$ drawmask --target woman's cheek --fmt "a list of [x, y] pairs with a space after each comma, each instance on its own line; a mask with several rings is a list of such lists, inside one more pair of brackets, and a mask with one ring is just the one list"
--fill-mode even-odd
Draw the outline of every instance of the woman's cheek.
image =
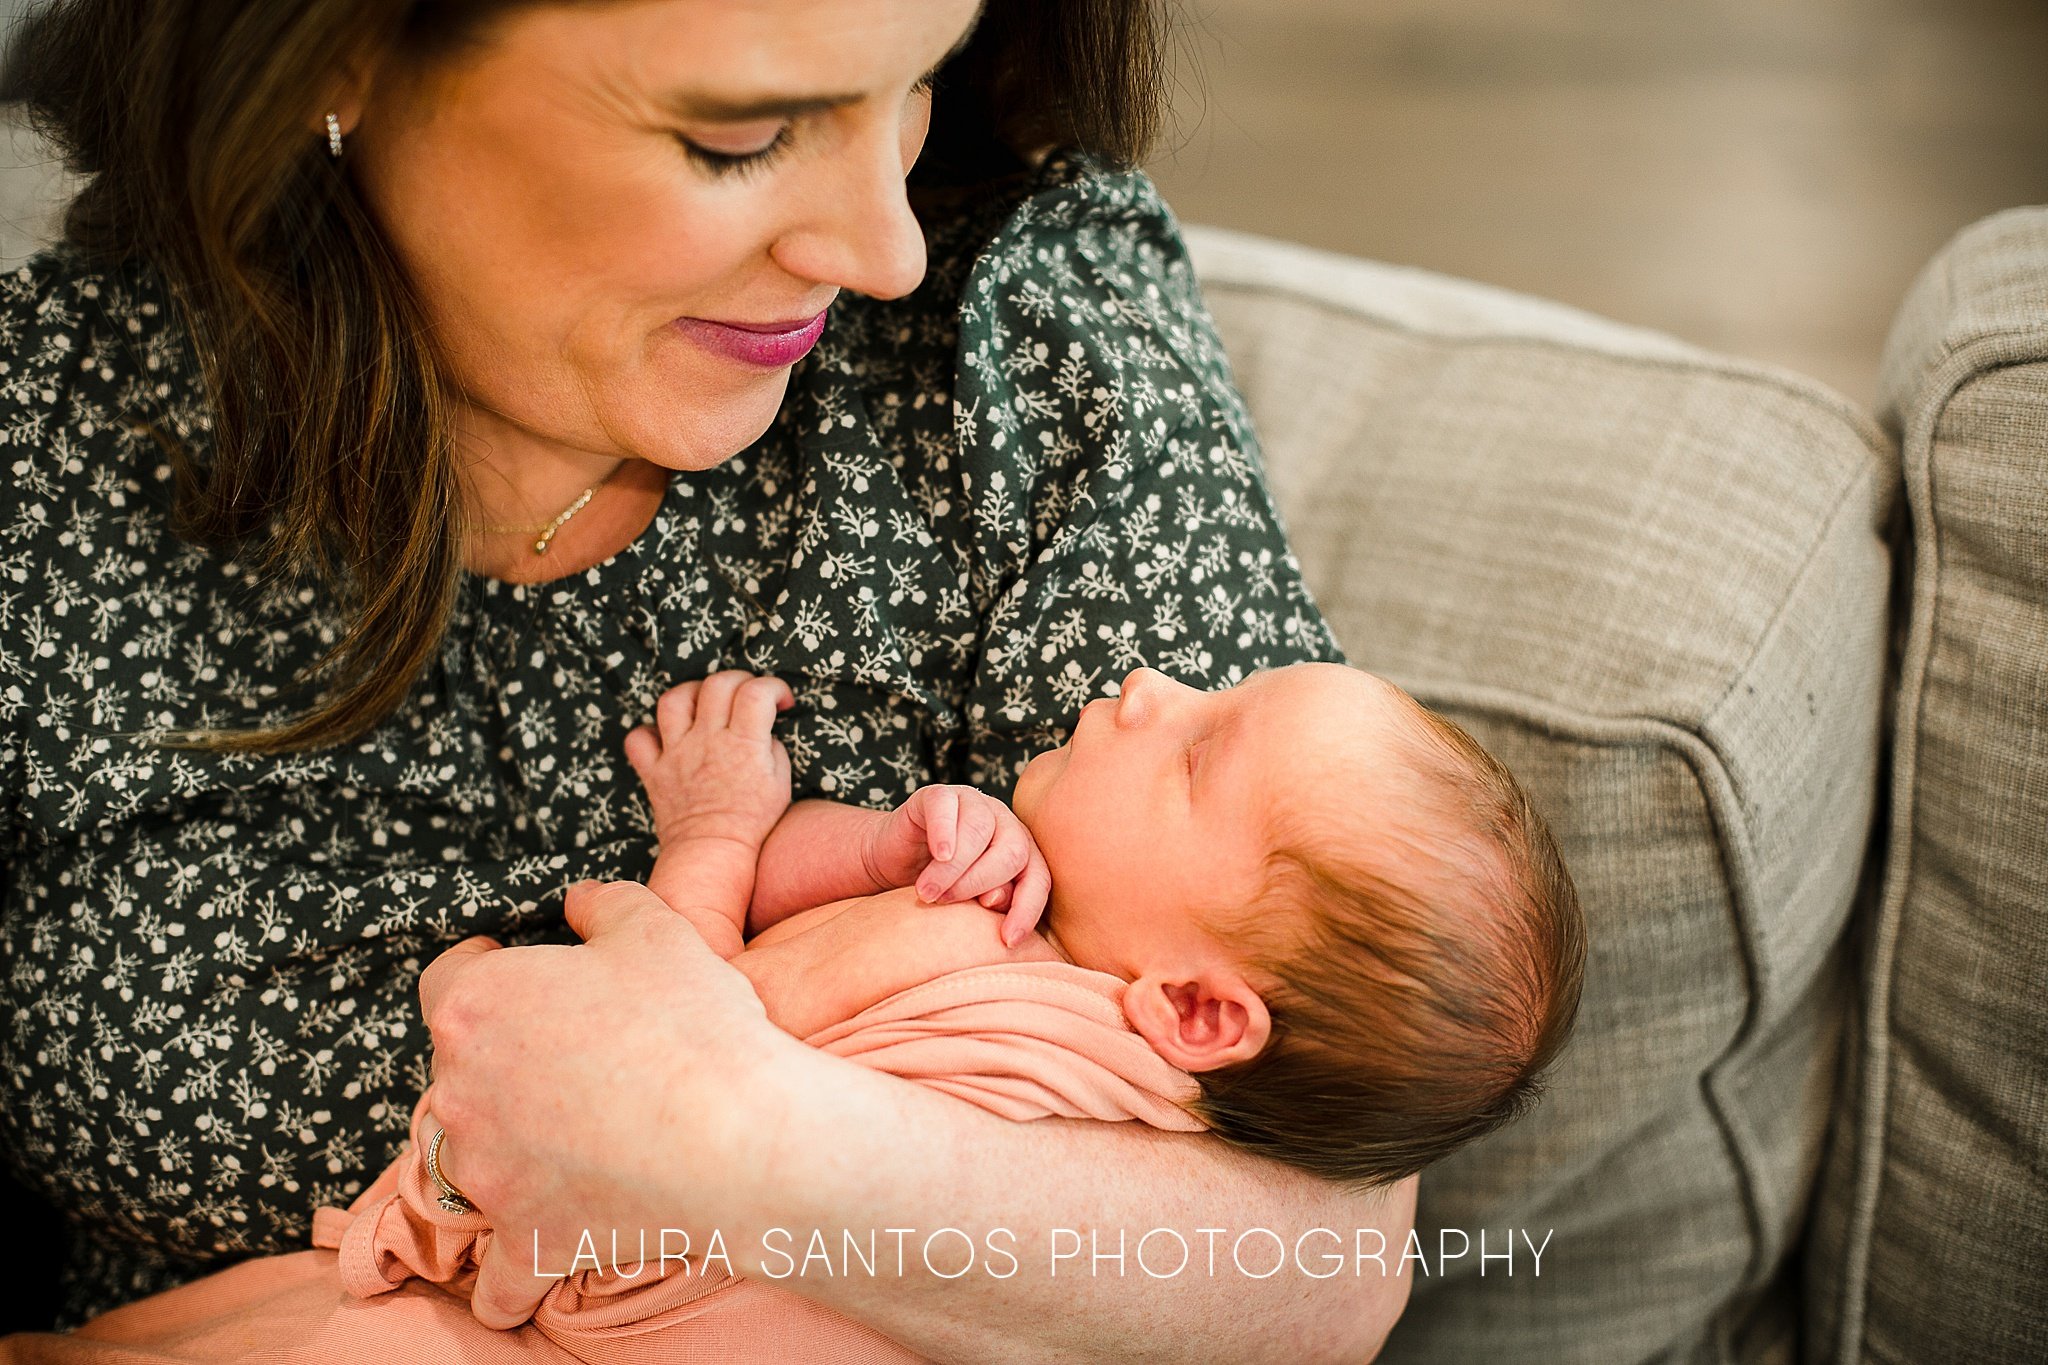
[[[741, 264], [765, 251], [778, 228], [771, 217], [777, 208], [772, 202], [755, 202], [754, 196], [726, 196], [723, 201], [679, 191], [670, 197], [658, 215], [639, 225], [630, 258], [641, 262], [636, 277], [643, 281], [663, 281], [701, 306], [707, 304], [706, 293], [719, 293], [726, 310], [679, 307], [676, 315], [740, 316], [751, 300], [743, 300], [739, 311], [731, 308], [733, 289], [706, 290], [740, 269]], [[622, 251], [614, 259], [628, 259]]]

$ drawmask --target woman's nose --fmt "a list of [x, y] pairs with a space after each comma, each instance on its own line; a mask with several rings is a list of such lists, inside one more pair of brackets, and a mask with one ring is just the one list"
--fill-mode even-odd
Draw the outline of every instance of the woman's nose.
[[890, 299], [910, 294], [923, 279], [927, 268], [924, 232], [909, 204], [905, 185], [909, 162], [915, 161], [916, 149], [902, 129], [876, 125], [870, 127], [844, 150], [821, 189], [820, 204], [799, 229], [782, 237], [774, 254], [786, 270], [875, 298]]

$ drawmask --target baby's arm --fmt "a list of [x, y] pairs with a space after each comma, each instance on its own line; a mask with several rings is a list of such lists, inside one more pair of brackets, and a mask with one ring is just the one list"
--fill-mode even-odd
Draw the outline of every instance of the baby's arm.
[[807, 799], [793, 803], [766, 838], [757, 867], [747, 925], [749, 939], [801, 910], [845, 899], [876, 894], [894, 888], [872, 857], [879, 829], [892, 814], [821, 799]]
[[639, 726], [626, 737], [625, 752], [648, 794], [660, 849], [647, 886], [687, 918], [719, 956], [730, 959], [739, 952], [763, 841], [789, 806], [791, 786], [788, 753], [770, 733], [776, 713], [794, 703], [783, 681], [730, 670], [668, 690], [658, 701], [656, 724]]

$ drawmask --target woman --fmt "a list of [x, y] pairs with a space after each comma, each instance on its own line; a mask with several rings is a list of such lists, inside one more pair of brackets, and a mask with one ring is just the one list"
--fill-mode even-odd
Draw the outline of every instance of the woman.
[[[303, 1247], [311, 1208], [347, 1201], [396, 1152], [429, 1079], [448, 1174], [539, 1260], [488, 1262], [474, 1311], [515, 1322], [574, 1228], [713, 1227], [750, 1248], [768, 1226], [1009, 1226], [1029, 1248], [1060, 1226], [1408, 1230], [1413, 1187], [1357, 1198], [1195, 1136], [998, 1121], [804, 1049], [771, 1028], [742, 980], [642, 889], [653, 843], [621, 742], [669, 683], [734, 666], [785, 677], [796, 694], [786, 736], [797, 794], [885, 807], [927, 781], [967, 781], [1006, 797], [1022, 761], [1138, 662], [1213, 688], [1267, 664], [1340, 656], [1301, 582], [1257, 467], [1255, 441], [1166, 208], [1135, 169], [1156, 118], [1160, 17], [1137, 0], [973, 6], [965, 0], [652, 0], [589, 6], [452, 0], [71, 0], [28, 21], [7, 82], [94, 178], [65, 218], [66, 243], [6, 280], [0, 413], [14, 475], [0, 510], [0, 672], [6, 673], [5, 1138], [12, 1167], [66, 1215], [65, 1324], [247, 1254]], [[927, 1354], [1356, 1358], [1391, 1325], [1407, 1285], [1369, 1276], [1032, 1274], [947, 1280], [912, 1262], [903, 1275], [787, 1281]], [[562, 1056], [578, 1029], [605, 1037], [602, 1068]]]

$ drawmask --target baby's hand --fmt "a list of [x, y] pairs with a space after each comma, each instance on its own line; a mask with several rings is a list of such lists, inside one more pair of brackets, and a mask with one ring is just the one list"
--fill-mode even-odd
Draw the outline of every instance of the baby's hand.
[[934, 903], [975, 900], [990, 910], [1007, 910], [1002, 937], [1012, 947], [1034, 928], [1048, 901], [1051, 879], [1047, 866], [1030, 833], [1007, 804], [968, 785], [930, 785], [921, 788], [877, 826], [868, 862], [885, 885], [906, 886], [915, 881], [920, 899]]
[[789, 686], [778, 678], [728, 670], [669, 689], [657, 702], [656, 724], [638, 726], [625, 737], [625, 754], [647, 790], [658, 838], [664, 850], [684, 839], [706, 837], [733, 840], [757, 850], [791, 802], [791, 779], [788, 752], [770, 733], [777, 713], [794, 705]]

